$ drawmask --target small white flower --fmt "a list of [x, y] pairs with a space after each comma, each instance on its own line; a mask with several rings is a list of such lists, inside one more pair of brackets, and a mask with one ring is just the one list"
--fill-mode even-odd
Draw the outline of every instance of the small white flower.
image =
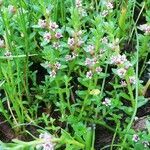
[[60, 46], [59, 42], [54, 42], [53, 45], [54, 48], [56, 49], [60, 48]]
[[108, 38], [107, 37], [103, 37], [101, 41], [103, 44], [108, 44]]
[[38, 22], [38, 26], [41, 28], [46, 28], [47, 26], [46, 20], [39, 19]]
[[68, 38], [68, 44], [70, 47], [74, 46], [75, 42], [75, 39], [73, 38]]
[[5, 40], [0, 39], [0, 48], [3, 48], [5, 46], [4, 41]]
[[102, 68], [100, 67], [96, 67], [95, 71], [99, 74], [102, 72]]
[[56, 71], [54, 70], [53, 69], [50, 73], [50, 77], [51, 77], [55, 78], [56, 76]]
[[112, 2], [107, 2], [106, 6], [108, 10], [113, 9], [113, 7], [114, 7]]
[[128, 86], [127, 85], [126, 81], [121, 81], [121, 85], [124, 87]]
[[150, 32], [150, 25], [146, 24], [142, 24], [144, 25], [140, 25], [139, 28], [139, 29], [143, 31], [147, 34], [149, 34]]
[[124, 65], [124, 66], [126, 70], [130, 67], [132, 67], [132, 64], [128, 61], [126, 61]]
[[95, 48], [93, 45], [89, 45], [87, 48], [88, 53], [89, 52], [93, 52]]
[[72, 56], [70, 55], [66, 55], [65, 57], [66, 61], [68, 61], [72, 60]]
[[81, 39], [78, 39], [77, 44], [79, 47], [85, 42]]
[[113, 64], [117, 65], [126, 63], [127, 62], [126, 55], [122, 54], [124, 55], [119, 55], [121, 54], [114, 56], [111, 57], [110, 63]]
[[103, 16], [101, 17], [105, 17], [109, 14], [108, 10], [103, 10], [101, 14]]
[[72, 53], [72, 59], [74, 59], [79, 55], [73, 52]]
[[16, 12], [16, 8], [12, 5], [9, 5], [8, 8], [8, 10], [10, 14], [14, 14]]
[[56, 69], [60, 69], [61, 65], [59, 62], [56, 62], [55, 67]]
[[135, 85], [136, 83], [136, 77], [134, 76], [130, 76], [129, 79], [130, 83]]
[[76, 7], [78, 8], [82, 7], [82, 0], [76, 0], [75, 3]]
[[140, 139], [138, 135], [136, 134], [134, 134], [132, 139], [134, 142], [138, 142]]
[[146, 148], [150, 146], [150, 143], [147, 141], [143, 141], [142, 143], [144, 146]]
[[91, 70], [86, 73], [86, 78], [87, 78], [91, 79], [93, 75], [92, 71]]
[[94, 66], [95, 62], [93, 59], [87, 58], [86, 57], [85, 64], [85, 65], [89, 67]]
[[119, 77], [122, 78], [124, 77], [126, 73], [126, 69], [122, 68], [117, 69], [117, 72], [116, 72]]
[[59, 26], [55, 23], [57, 22], [50, 22], [49, 28], [53, 31], [55, 31]]
[[52, 142], [53, 138], [53, 136], [48, 133], [43, 133], [38, 136], [40, 137], [38, 138], [43, 139], [43, 143], [38, 145], [37, 145], [36, 149], [42, 148], [42, 150], [54, 150], [54, 148], [55, 144]]
[[46, 42], [50, 42], [50, 41], [52, 37], [51, 38], [51, 33], [47, 32], [45, 32], [44, 35], [44, 39]]
[[4, 56], [8, 57], [8, 58], [12, 56], [12, 53], [10, 51], [6, 51], [4, 54]]
[[101, 103], [106, 106], [111, 106], [111, 100], [109, 98], [105, 98], [103, 102]]

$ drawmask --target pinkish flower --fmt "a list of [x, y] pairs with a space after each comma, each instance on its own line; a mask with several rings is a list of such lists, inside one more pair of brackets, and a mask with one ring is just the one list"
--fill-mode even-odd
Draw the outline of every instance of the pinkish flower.
[[92, 60], [94, 59], [86, 58], [85, 63], [86, 66], [90, 67], [94, 65], [96, 63]]
[[140, 139], [138, 135], [136, 134], [134, 134], [132, 139], [134, 142], [138, 142]]
[[91, 70], [86, 73], [86, 78], [87, 78], [91, 79], [93, 75], [92, 71]]
[[50, 77], [51, 77], [55, 78], [56, 76], [56, 71], [54, 70], [53, 69], [50, 73]]
[[142, 24], [144, 25], [140, 25], [139, 28], [139, 29], [143, 31], [147, 34], [149, 34], [150, 32], [150, 25], [146, 24]]
[[54, 150], [54, 148], [55, 144], [52, 142], [53, 138], [53, 136], [48, 133], [42, 133], [38, 136], [40, 137], [38, 138], [43, 140], [43, 143], [37, 145], [36, 148], [37, 149], [42, 148], [42, 150]]
[[105, 98], [103, 102], [101, 103], [106, 106], [111, 106], [111, 100], [109, 98]]
[[113, 64], [117, 65], [121, 64], [125, 64], [123, 63], [127, 62], [126, 55], [122, 55], [118, 54], [120, 55], [112, 56], [111, 59], [110, 63]]
[[61, 65], [59, 62], [56, 62], [55, 67], [56, 69], [60, 69]]
[[68, 38], [68, 44], [70, 47], [74, 46], [75, 42], [75, 39], [73, 38]]
[[55, 23], [57, 22], [50, 22], [50, 25], [49, 26], [52, 31], [55, 31], [59, 26]]
[[82, 7], [82, 0], [76, 0], [75, 3], [76, 7], [78, 8]]
[[126, 81], [121, 81], [121, 85], [124, 87], [128, 86], [127, 85]]
[[70, 55], [66, 55], [65, 57], [66, 61], [68, 61], [72, 60], [72, 56]]
[[102, 68], [100, 67], [96, 67], [95, 71], [99, 74], [102, 72]]
[[103, 44], [108, 44], [108, 38], [107, 37], [103, 37], [101, 41]]
[[126, 72], [127, 71], [123, 68], [119, 68], [118, 70], [117, 68], [117, 75], [121, 78], [123, 78], [125, 76]]
[[58, 39], [62, 38], [63, 36], [60, 32], [56, 32], [55, 37]]
[[38, 22], [38, 26], [41, 28], [46, 28], [47, 26], [46, 20], [39, 19]]
[[44, 35], [44, 39], [46, 42], [50, 42], [50, 41], [52, 37], [51, 38], [51, 33], [47, 32], [45, 32]]
[[130, 76], [129, 79], [130, 83], [132, 84], [136, 84], [136, 77], [134, 76]]

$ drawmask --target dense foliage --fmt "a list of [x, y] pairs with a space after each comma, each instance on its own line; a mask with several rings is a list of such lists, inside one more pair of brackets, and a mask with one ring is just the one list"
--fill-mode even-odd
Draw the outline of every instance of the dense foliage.
[[[75, 150], [113, 149], [124, 150], [132, 149], [137, 150], [149, 149], [150, 135], [149, 107], [150, 101], [150, 62], [149, 58], [150, 50], [150, 0], [141, 1], [131, 0], [44, 0], [0, 0], [0, 104], [0, 135], [1, 145], [0, 149], [5, 150], [31, 150], [35, 149], [52, 150], [56, 149]], [[101, 136], [107, 130], [108, 138]]]

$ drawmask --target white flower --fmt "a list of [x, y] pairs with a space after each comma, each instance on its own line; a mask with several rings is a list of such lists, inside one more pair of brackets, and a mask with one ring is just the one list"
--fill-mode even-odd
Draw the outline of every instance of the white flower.
[[16, 8], [12, 5], [9, 5], [8, 8], [8, 10], [10, 14], [14, 14], [16, 12]]
[[49, 28], [53, 31], [55, 31], [59, 26], [55, 23], [57, 22], [50, 22]]
[[102, 72], [102, 68], [100, 67], [96, 67], [95, 71], [99, 74], [100, 73]]
[[55, 67], [56, 69], [60, 69], [61, 65], [59, 62], [56, 62]]
[[88, 53], [89, 52], [93, 52], [95, 48], [93, 45], [89, 45], [87, 48]]
[[118, 65], [121, 64], [125, 64], [123, 63], [127, 62], [126, 54], [125, 56], [124, 54], [122, 55], [118, 54], [120, 55], [112, 56], [110, 62], [112, 64]]
[[8, 57], [8, 58], [12, 56], [12, 53], [10, 51], [6, 51], [4, 54], [4, 56]]
[[113, 3], [109, 2], [107, 2], [106, 6], [108, 10], [113, 9]]
[[103, 10], [101, 14], [103, 16], [101, 17], [105, 17], [109, 14], [108, 10]]
[[95, 62], [95, 60], [88, 58], [86, 58], [85, 63], [85, 65], [89, 67], [94, 66]]
[[51, 33], [47, 32], [45, 32], [44, 35], [44, 39], [46, 42], [50, 42], [50, 41], [52, 37], [51, 38]]
[[4, 41], [5, 40], [0, 39], [0, 48], [3, 48], [5, 46]]
[[134, 142], [138, 142], [140, 139], [138, 135], [136, 134], [134, 134], [132, 139]]
[[39, 19], [38, 22], [38, 26], [41, 28], [46, 28], [47, 25], [46, 20]]
[[54, 48], [56, 49], [60, 48], [60, 44], [58, 42], [54, 42], [53, 45]]
[[116, 72], [119, 77], [122, 78], [124, 77], [126, 73], [126, 69], [122, 68], [117, 69], [117, 72]]
[[66, 55], [65, 57], [66, 61], [68, 61], [72, 60], [72, 56], [70, 55]]
[[106, 106], [111, 106], [111, 100], [109, 98], [105, 98], [103, 102], [101, 103]]
[[56, 71], [54, 70], [53, 69], [50, 73], [50, 77], [51, 77], [55, 78], [56, 76]]
[[129, 79], [130, 83], [132, 84], [136, 84], [136, 77], [134, 76], [130, 76]]
[[92, 71], [91, 70], [86, 73], [86, 78], [87, 78], [91, 79], [93, 75]]
[[73, 38], [68, 38], [68, 44], [71, 48], [75, 43], [75, 39]]
[[76, 0], [75, 3], [76, 7], [78, 8], [82, 7], [82, 0]]
[[124, 87], [128, 86], [127, 85], [126, 81], [121, 81], [121, 85]]
[[150, 25], [146, 24], [142, 24], [144, 25], [140, 25], [139, 28], [139, 29], [143, 31], [147, 34], [149, 34], [150, 32]]
[[150, 143], [147, 141], [143, 141], [142, 143], [144, 146], [146, 148], [150, 146]]
[[48, 133], [41, 133], [39, 136], [40, 139], [43, 139], [43, 143], [38, 145], [37, 145], [36, 149], [42, 148], [42, 150], [54, 150], [54, 148], [55, 144], [52, 142], [53, 138], [53, 136]]

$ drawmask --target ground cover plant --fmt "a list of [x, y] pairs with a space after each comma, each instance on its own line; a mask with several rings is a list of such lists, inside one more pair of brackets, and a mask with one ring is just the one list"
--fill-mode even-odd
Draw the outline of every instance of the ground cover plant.
[[150, 0], [0, 0], [0, 150], [95, 150], [148, 150], [150, 147], [150, 45]]

